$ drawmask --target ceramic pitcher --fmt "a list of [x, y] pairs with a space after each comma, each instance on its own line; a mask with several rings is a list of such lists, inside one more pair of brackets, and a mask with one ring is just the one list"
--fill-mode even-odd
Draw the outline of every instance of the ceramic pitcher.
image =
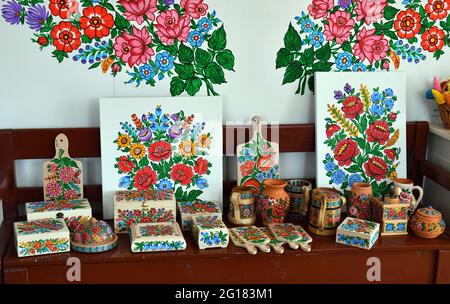
[[[400, 200], [410, 204], [409, 210], [408, 211], [408, 215], [411, 216], [414, 212], [418, 205], [421, 201], [423, 196], [423, 189], [419, 186], [414, 186], [413, 181], [409, 179], [405, 178], [399, 178], [394, 180], [393, 194], [399, 196]], [[419, 193], [419, 197], [416, 199], [413, 193], [413, 190], [417, 190]]]
[[263, 181], [264, 191], [260, 194], [258, 202], [260, 206], [261, 217], [263, 225], [266, 226], [271, 223], [283, 223], [289, 207], [289, 196], [284, 189], [287, 184], [287, 182], [283, 180], [275, 179], [267, 179]]
[[331, 235], [336, 233], [336, 230], [341, 221], [342, 207], [346, 203], [346, 199], [342, 196], [340, 192], [335, 189], [329, 188], [318, 188], [313, 190], [309, 213], [308, 226], [308, 230], [315, 234], [326, 235]]
[[372, 208], [371, 204], [372, 196], [372, 188], [370, 184], [359, 182], [352, 184], [351, 191], [349, 197], [349, 202], [347, 208], [347, 213], [352, 217], [361, 219], [366, 220], [371, 220], [371, 214]]
[[309, 208], [310, 200], [310, 193], [312, 189], [311, 183], [305, 180], [289, 180], [285, 188], [285, 189], [288, 194], [290, 198], [290, 202], [289, 213], [302, 214], [304, 217], [307, 213]]
[[238, 225], [253, 225], [256, 219], [255, 208], [255, 196], [252, 188], [244, 186], [237, 186], [232, 189], [232, 192], [230, 198], [230, 207], [228, 216], [228, 220], [232, 223]]

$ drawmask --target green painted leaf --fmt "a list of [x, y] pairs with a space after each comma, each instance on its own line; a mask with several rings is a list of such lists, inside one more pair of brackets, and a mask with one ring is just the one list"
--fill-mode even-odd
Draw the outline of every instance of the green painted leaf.
[[316, 51], [316, 55], [317, 59], [321, 61], [326, 62], [331, 58], [331, 48], [329, 43], [326, 43], [326, 44]]
[[193, 96], [199, 91], [201, 86], [202, 86], [202, 82], [198, 77], [194, 77], [196, 78], [186, 80], [185, 87], [186, 92], [191, 96]]
[[308, 82], [308, 87], [310, 91], [314, 93], [315, 91], [315, 80], [314, 75], [313, 75], [309, 77]]
[[231, 50], [225, 49], [217, 55], [216, 59], [217, 63], [227, 70], [233, 71], [235, 62], [235, 58]]
[[227, 42], [226, 33], [222, 25], [220, 28], [214, 31], [209, 40], [208, 43], [209, 48], [214, 49], [212, 50], [220, 51], [225, 49]]
[[292, 25], [293, 24], [290, 24], [288, 30], [285, 35], [284, 38], [284, 42], [285, 48], [289, 49], [291, 51], [300, 51], [302, 43], [301, 44], [301, 39], [299, 34]]
[[311, 67], [312, 67], [314, 60], [314, 48], [312, 47], [307, 49], [302, 53], [302, 54], [300, 58], [300, 62], [304, 65]]
[[331, 67], [335, 64], [332, 62], [318, 62], [314, 64], [313, 65], [313, 70], [316, 71], [327, 72], [331, 70]]
[[384, 10], [384, 15], [385, 19], [390, 20], [394, 18], [400, 10], [392, 6], [386, 6]]
[[224, 72], [221, 66], [214, 62], [212, 62], [205, 68], [204, 72], [206, 77], [214, 84], [219, 84], [226, 83]]
[[349, 41], [346, 41], [342, 43], [341, 47], [343, 51], [348, 51], [346, 52], [352, 53], [352, 49], [351, 45]]
[[299, 61], [295, 60], [287, 67], [284, 75], [283, 82], [282, 84], [291, 83], [298, 79], [302, 76], [303, 72], [303, 68], [301, 63]]
[[181, 79], [185, 80], [190, 79], [194, 77], [195, 73], [194, 67], [190, 64], [179, 64], [175, 63], [175, 71], [179, 76]]
[[123, 17], [122, 15], [118, 14], [116, 14], [115, 19], [115, 24], [118, 30], [123, 30], [127, 29], [130, 25], [130, 22]]
[[197, 199], [203, 192], [204, 191], [198, 190], [191, 190], [188, 195], [188, 196], [187, 200], [190, 201]]
[[181, 94], [184, 90], [185, 88], [185, 84], [181, 78], [179, 77], [173, 77], [170, 83], [170, 92], [172, 96], [177, 96]]
[[281, 48], [278, 52], [277, 54], [276, 61], [276, 68], [286, 67], [294, 60], [294, 56], [289, 49], [285, 48]]
[[195, 52], [195, 61], [199, 66], [203, 68], [208, 66], [212, 61], [212, 55], [208, 52], [200, 48], [197, 48]]

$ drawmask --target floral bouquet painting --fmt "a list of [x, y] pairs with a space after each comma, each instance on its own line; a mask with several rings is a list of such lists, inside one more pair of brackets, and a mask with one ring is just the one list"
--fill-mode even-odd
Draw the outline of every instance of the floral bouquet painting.
[[406, 127], [405, 108], [405, 73], [347, 73], [341, 74], [331, 73], [316, 73], [318, 90], [316, 100], [316, 129], [317, 163], [317, 177], [319, 186], [333, 186], [348, 195], [348, 191], [355, 182], [362, 182], [371, 184], [374, 196], [381, 197], [390, 191], [390, 183], [397, 177], [406, 176], [406, 140], [405, 131]]
[[99, 69], [104, 73], [109, 73], [115, 76], [119, 73], [126, 73], [129, 77], [128, 83], [138, 86], [142, 83], [155, 87], [158, 81], [170, 78], [170, 92], [172, 96], [179, 95], [184, 92], [192, 96], [197, 94], [203, 86], [207, 95], [218, 95], [215, 86], [225, 83], [225, 71], [234, 71], [234, 56], [231, 50], [227, 48], [227, 37], [222, 22], [204, 0], [119, 0], [115, 1], [103, 0], [2, 0], [1, 5], [1, 14], [4, 20], [13, 25], [26, 24], [33, 32], [32, 42], [41, 49], [50, 49], [53, 57], [59, 62], [67, 60], [87, 65], [89, 69]]

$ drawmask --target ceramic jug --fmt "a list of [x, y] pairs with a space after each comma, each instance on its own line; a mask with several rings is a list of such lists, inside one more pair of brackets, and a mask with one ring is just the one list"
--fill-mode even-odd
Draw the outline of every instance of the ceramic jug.
[[264, 191], [260, 194], [258, 202], [260, 206], [261, 217], [263, 226], [267, 226], [271, 223], [283, 223], [289, 207], [289, 196], [284, 189], [287, 184], [287, 182], [283, 180], [275, 179], [267, 179], [263, 181]]
[[346, 203], [346, 199], [342, 196], [340, 192], [332, 188], [317, 188], [313, 190], [309, 213], [308, 226], [308, 230], [315, 234], [324, 235], [331, 235], [336, 233], [336, 230], [341, 221], [342, 207]]
[[[409, 179], [405, 178], [399, 178], [394, 180], [393, 194], [399, 196], [400, 200], [410, 204], [408, 215], [411, 216], [421, 201], [423, 196], [423, 189], [419, 186], [414, 186], [413, 181]], [[413, 190], [417, 190], [419, 193], [419, 197], [416, 199], [413, 194]]]
[[285, 188], [285, 189], [288, 194], [290, 198], [290, 202], [289, 213], [302, 214], [300, 215], [306, 216], [309, 208], [310, 200], [310, 192], [312, 191], [312, 187], [311, 183], [305, 180], [289, 180]]
[[230, 207], [228, 215], [228, 220], [232, 223], [238, 225], [253, 225], [256, 219], [255, 208], [255, 196], [252, 188], [244, 186], [237, 186], [232, 189], [232, 192], [230, 198]]
[[352, 184], [351, 191], [349, 197], [349, 202], [347, 208], [347, 213], [352, 217], [361, 219], [366, 220], [370, 220], [371, 218], [372, 204], [371, 206], [372, 194], [372, 188], [370, 184], [359, 182]]

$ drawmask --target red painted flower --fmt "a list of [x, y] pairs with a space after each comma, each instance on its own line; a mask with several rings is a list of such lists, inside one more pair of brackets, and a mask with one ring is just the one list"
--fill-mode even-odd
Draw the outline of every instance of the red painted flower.
[[394, 161], [396, 156], [396, 150], [394, 149], [388, 149], [384, 150], [385, 155], [392, 161]]
[[51, 35], [53, 39], [53, 43], [57, 50], [69, 53], [77, 49], [81, 44], [81, 34], [77, 27], [72, 25], [70, 22], [61, 21], [59, 24], [55, 25], [51, 31]]
[[367, 138], [369, 142], [377, 142], [381, 145], [385, 144], [389, 139], [390, 132], [389, 131], [389, 127], [386, 121], [379, 120], [369, 125], [369, 129], [365, 131], [368, 137], [369, 138]]
[[438, 50], [442, 49], [445, 43], [444, 40], [445, 34], [443, 30], [438, 28], [437, 26], [434, 26], [424, 32], [421, 37], [422, 41], [421, 42], [421, 46], [426, 50], [430, 52], [434, 52]]
[[421, 28], [421, 19], [420, 14], [415, 11], [415, 10], [410, 8], [404, 11], [399, 12], [396, 19], [394, 23], [394, 27], [397, 32], [398, 37], [407, 39], [412, 38], [417, 34], [418, 34]]
[[207, 160], [201, 157], [198, 159], [197, 159], [196, 163], [194, 166], [194, 170], [198, 175], [202, 175], [205, 174], [208, 169], [208, 164], [209, 164]]
[[111, 29], [114, 25], [114, 20], [112, 15], [103, 7], [99, 5], [94, 6], [90, 6], [83, 9], [83, 15], [80, 19], [80, 27], [83, 29], [86, 36], [92, 39], [96, 37], [101, 38], [109, 35]]
[[50, 10], [52, 15], [61, 17], [63, 19], [69, 18], [72, 14], [75, 14], [78, 10], [78, 2], [75, 0], [50, 0], [49, 7]]
[[206, 15], [208, 7], [208, 5], [204, 3], [203, 4], [203, 0], [181, 0], [180, 4], [182, 8], [184, 8], [187, 14], [191, 17], [195, 19], [199, 19], [202, 16]]
[[164, 159], [164, 160], [170, 157], [172, 153], [170, 144], [168, 142], [164, 141], [159, 141], [152, 143], [148, 149], [148, 153], [151, 160], [156, 161], [160, 161]]
[[344, 113], [344, 117], [350, 119], [355, 119], [357, 115], [362, 114], [364, 110], [363, 105], [360, 99], [355, 96], [348, 96], [343, 102], [342, 110]]
[[334, 157], [338, 162], [339, 166], [347, 166], [351, 164], [352, 160], [352, 158], [357, 156], [359, 153], [359, 149], [357, 144], [354, 140], [350, 139], [344, 139], [337, 144], [334, 150]]
[[125, 173], [131, 172], [135, 167], [135, 166], [134, 162], [130, 161], [130, 159], [126, 156], [121, 156], [118, 163], [117, 163], [119, 170]]
[[366, 170], [366, 175], [370, 177], [374, 177], [377, 181], [379, 181], [386, 178], [387, 166], [386, 162], [382, 159], [378, 157], [375, 156], [371, 158], [364, 164], [365, 172]]
[[138, 170], [134, 178], [134, 185], [136, 189], [141, 190], [147, 190], [149, 189], [151, 185], [155, 184], [157, 180], [157, 176], [156, 172], [149, 167], [145, 167], [139, 170]]
[[187, 185], [191, 183], [192, 182], [192, 178], [194, 175], [191, 167], [188, 166], [183, 164], [177, 164], [173, 166], [173, 167], [170, 174], [172, 179], [175, 181], [177, 181], [182, 185]]
[[48, 41], [49, 42], [47, 37], [43, 36], [41, 36], [37, 39], [37, 43], [42, 46], [44, 46], [48, 45]]
[[389, 112], [388, 118], [389, 120], [394, 121], [395, 121], [397, 117], [397, 113], [392, 113], [394, 112], [390, 113]]
[[428, 2], [425, 6], [425, 9], [431, 19], [434, 20], [442, 19], [446, 18], [448, 14], [448, 10], [450, 9], [450, 0], [428, 0]]
[[251, 174], [253, 171], [255, 166], [255, 162], [253, 161], [245, 161], [240, 167], [240, 169], [242, 177], [244, 177]]
[[331, 124], [333, 125], [329, 125], [326, 129], [326, 134], [327, 138], [330, 138], [332, 136], [341, 129], [337, 124]]

